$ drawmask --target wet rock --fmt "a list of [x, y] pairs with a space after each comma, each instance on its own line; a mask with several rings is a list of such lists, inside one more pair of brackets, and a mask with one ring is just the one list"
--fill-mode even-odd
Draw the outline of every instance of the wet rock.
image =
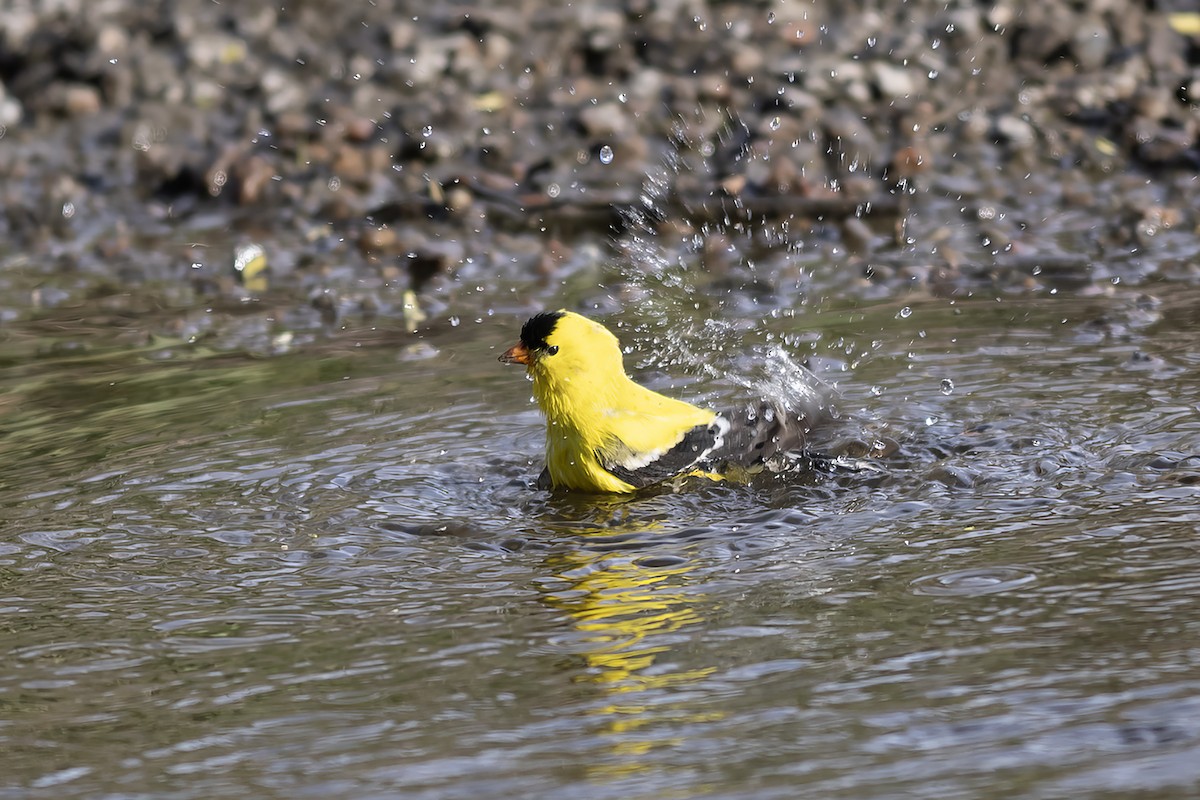
[[23, 115], [23, 111], [20, 102], [6, 93], [4, 85], [0, 80], [0, 127], [7, 129], [13, 127], [20, 123]]
[[1151, 123], [1144, 120], [1138, 123], [1131, 133], [1133, 152], [1139, 159], [1148, 164], [1163, 166], [1200, 166], [1200, 156], [1195, 135], [1191, 132], [1169, 125]]
[[474, 196], [468, 189], [460, 185], [455, 185], [448, 190], [445, 194], [445, 205], [450, 211], [458, 213], [464, 213], [474, 205]]
[[886, 172], [889, 179], [894, 182], [909, 181], [930, 170], [933, 163], [933, 156], [926, 144], [918, 142], [899, 148], [894, 154], [888, 165]]
[[765, 63], [765, 56], [761, 48], [752, 44], [740, 44], [733, 49], [731, 60], [731, 66], [734, 73], [740, 75], [752, 75], [762, 69]]
[[[294, 74], [277, 68], [264, 71], [260, 83], [265, 99], [264, 106], [269, 114], [279, 115], [306, 107], [307, 94], [302, 84], [295, 78]], [[302, 126], [307, 130], [311, 127], [311, 117], [306, 117]]]
[[361, 143], [371, 140], [375, 137], [377, 129], [376, 123], [368, 118], [360, 116], [353, 116], [344, 123], [344, 127], [346, 139], [352, 142]]
[[358, 243], [361, 250], [366, 254], [389, 252], [395, 248], [398, 238], [396, 232], [388, 227], [377, 227], [371, 226], [364, 229], [359, 238]]
[[625, 107], [616, 102], [594, 105], [586, 105], [579, 111], [579, 120], [584, 130], [589, 136], [596, 137], [623, 138], [631, 133], [633, 126], [627, 115]]
[[233, 176], [236, 182], [238, 203], [243, 206], [256, 205], [262, 202], [273, 183], [276, 174], [273, 165], [263, 156], [255, 154], [237, 160], [234, 166]]
[[99, 112], [103, 106], [99, 90], [94, 86], [83, 84], [55, 84], [48, 90], [45, 102], [51, 108], [72, 117], [90, 116]]
[[316, 289], [310, 296], [309, 301], [310, 306], [318, 312], [324, 325], [334, 325], [338, 318], [338, 296], [329, 289]]
[[1092, 71], [1102, 68], [1109, 59], [1113, 44], [1112, 38], [1107, 24], [1099, 16], [1089, 15], [1076, 25], [1071, 34], [1070, 47], [1078, 66], [1083, 70]]
[[1188, 62], [1187, 54], [1190, 46], [1187, 39], [1172, 29], [1166, 15], [1158, 14], [1147, 19], [1145, 23], [1146, 36], [1144, 51], [1147, 62], [1154, 71], [1161, 74], [1176, 74], [1185, 69]]
[[365, 184], [370, 174], [366, 157], [363, 151], [356, 146], [347, 144], [339, 147], [332, 166], [334, 174], [342, 181], [346, 183], [361, 185]]
[[901, 99], [910, 97], [919, 91], [919, 83], [911, 70], [885, 61], [872, 62], [870, 70], [874, 83], [878, 90], [884, 97], [892, 99]]
[[1014, 115], [1009, 114], [998, 117], [995, 121], [995, 130], [998, 137], [1012, 146], [1019, 149], [1027, 149], [1033, 146], [1037, 139], [1036, 131], [1029, 122]]
[[877, 142], [874, 134], [860, 117], [847, 113], [830, 113], [825, 120], [825, 133], [828, 144], [828, 151], [840, 167], [859, 169], [872, 161], [877, 150]]
[[848, 217], [841, 225], [842, 238], [849, 252], [856, 254], [868, 253], [872, 251], [877, 238], [875, 234], [865, 222], [857, 217]]
[[1067, 54], [1076, 20], [1065, 4], [1051, 1], [1022, 9], [1022, 13], [1014, 13], [1010, 7], [998, 6], [989, 15], [989, 19], [997, 20], [1006, 27], [1014, 26], [1015, 57], [1041, 65], [1049, 64], [1054, 58]]

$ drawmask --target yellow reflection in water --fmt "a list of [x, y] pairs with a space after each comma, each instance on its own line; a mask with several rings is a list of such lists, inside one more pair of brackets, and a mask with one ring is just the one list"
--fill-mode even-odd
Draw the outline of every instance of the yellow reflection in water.
[[601, 733], [613, 737], [610, 763], [595, 762], [588, 771], [593, 777], [612, 779], [651, 769], [651, 765], [638, 757], [651, 751], [680, 744], [679, 726], [722, 718], [722, 713], [704, 708], [704, 698], [689, 687], [715, 672], [716, 667], [689, 664], [694, 652], [680, 653], [690, 637], [699, 634], [709, 600], [690, 574], [695, 566], [689, 562], [658, 567], [639, 562], [638, 554], [577, 551], [555, 556], [550, 565], [568, 586], [546, 594], [546, 603], [569, 614], [580, 636], [580, 655], [588, 668], [577, 680], [593, 684], [607, 700], [588, 712], [603, 718]]

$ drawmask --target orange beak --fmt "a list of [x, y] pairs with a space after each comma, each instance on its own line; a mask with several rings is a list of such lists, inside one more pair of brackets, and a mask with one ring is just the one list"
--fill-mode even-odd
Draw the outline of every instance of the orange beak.
[[514, 364], [529, 365], [530, 361], [530, 352], [523, 344], [519, 343], [507, 349], [499, 358], [499, 361], [506, 364]]

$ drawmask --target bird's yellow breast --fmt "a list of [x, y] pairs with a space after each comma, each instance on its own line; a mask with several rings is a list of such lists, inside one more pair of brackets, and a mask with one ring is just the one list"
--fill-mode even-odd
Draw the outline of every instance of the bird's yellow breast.
[[595, 454], [595, 447], [589, 446], [588, 438], [577, 431], [567, 431], [551, 423], [547, 428], [546, 462], [554, 486], [580, 491], [594, 492], [626, 493], [635, 491], [635, 487], [615, 477], [601, 465]]
[[595, 492], [631, 492], [637, 489], [606, 470], [598, 455], [619, 442], [623, 450], [649, 462], [676, 445], [694, 426], [710, 424], [716, 415], [711, 412], [648, 390], [623, 377], [610, 392], [598, 387], [586, 392], [566, 391], [557, 386], [552, 397], [539, 398], [547, 417], [546, 459], [552, 482], [558, 487]]

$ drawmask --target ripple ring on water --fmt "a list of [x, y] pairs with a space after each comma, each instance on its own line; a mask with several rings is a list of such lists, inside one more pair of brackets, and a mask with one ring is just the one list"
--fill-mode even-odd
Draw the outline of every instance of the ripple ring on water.
[[1036, 574], [1034, 570], [1025, 567], [1011, 566], [992, 567], [963, 570], [927, 576], [912, 581], [913, 592], [917, 594], [935, 596], [973, 596], [998, 593], [1029, 584], [1036, 580]]

